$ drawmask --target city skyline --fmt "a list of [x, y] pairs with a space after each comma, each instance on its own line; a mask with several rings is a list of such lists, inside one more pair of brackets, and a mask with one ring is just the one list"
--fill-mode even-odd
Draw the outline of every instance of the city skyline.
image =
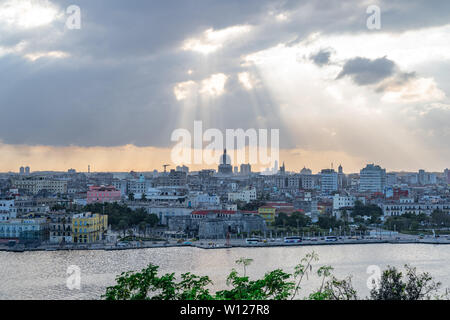
[[[70, 167], [59, 169], [45, 169], [31, 170], [29, 165], [24, 165], [15, 170], [4, 171], [0, 171], [0, 173], [18, 173], [22, 175], [28, 175], [38, 173], [52, 172], [59, 173], [71, 172], [82, 173], [127, 173], [131, 172], [146, 173], [151, 173], [156, 171], [160, 173], [164, 173], [164, 166], [168, 173], [172, 170], [177, 171], [187, 167], [188, 173], [197, 172], [204, 170], [209, 170], [213, 169], [214, 171], [219, 172], [218, 165], [210, 165], [205, 167], [200, 165], [195, 165], [189, 166], [182, 164], [179, 166], [173, 165], [162, 165], [158, 168], [156, 167], [152, 169], [140, 170], [133, 169], [127, 170], [117, 170], [113, 171], [103, 170], [92, 170], [94, 169], [93, 165], [88, 165], [87, 168], [82, 168], [78, 169]], [[300, 170], [289, 168], [287, 168], [286, 172], [291, 173], [300, 173], [304, 170], [311, 170], [312, 174], [320, 174], [322, 170], [327, 170], [332, 169], [334, 172], [339, 173], [339, 167], [344, 168], [340, 162], [337, 166], [331, 162], [330, 166], [314, 170], [305, 165]], [[416, 170], [388, 170], [381, 166], [388, 173], [418, 173], [422, 172], [445, 175], [449, 168], [445, 168], [442, 170], [432, 171], [421, 168]], [[343, 174], [359, 174], [364, 167], [368, 165], [373, 165], [378, 166], [378, 164], [372, 162], [364, 164], [362, 167], [354, 171], [343, 170]], [[277, 174], [272, 170], [276, 168], [266, 168], [263, 170], [256, 170], [250, 165], [250, 173], [265, 173], [272, 172], [269, 174]], [[230, 175], [241, 174], [241, 165], [249, 165], [248, 163], [243, 163], [241, 164], [232, 165], [232, 169], [236, 167], [239, 170], [231, 172]], [[280, 172], [280, 166], [277, 167], [277, 172]], [[285, 165], [284, 161], [281, 162]]]

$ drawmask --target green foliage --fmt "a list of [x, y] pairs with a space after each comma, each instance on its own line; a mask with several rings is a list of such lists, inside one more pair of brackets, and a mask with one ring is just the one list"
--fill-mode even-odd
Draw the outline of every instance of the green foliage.
[[159, 222], [159, 218], [154, 214], [148, 214], [142, 209], [133, 210], [124, 204], [114, 203], [94, 203], [86, 206], [83, 210], [88, 211], [94, 212], [103, 213], [108, 215], [108, 223], [111, 224], [112, 228], [117, 230], [121, 230], [135, 226], [137, 226], [142, 222], [152, 227], [156, 226]]
[[394, 267], [390, 267], [382, 273], [379, 283], [370, 291], [370, 298], [373, 300], [419, 300], [430, 299], [432, 293], [437, 293], [441, 285], [439, 282], [435, 283], [429, 273], [417, 274], [416, 268], [412, 268], [405, 264], [406, 274], [405, 278], [403, 274]]
[[103, 297], [107, 300], [208, 300], [213, 299], [205, 287], [212, 283], [208, 277], [201, 277], [187, 273], [181, 275], [181, 281], [177, 283], [175, 280], [175, 273], [168, 274], [158, 277], [158, 266], [151, 264], [140, 272], [127, 272], [116, 278], [117, 285], [107, 288], [106, 293]]
[[237, 204], [238, 210], [247, 211], [257, 211], [259, 207], [260, 207], [265, 205], [265, 201], [261, 199], [256, 200], [252, 201], [251, 201], [248, 203], [238, 200], [235, 203]]
[[388, 218], [385, 222], [385, 226], [390, 230], [403, 231], [413, 231], [418, 230], [421, 225], [426, 225], [430, 222], [430, 218], [425, 214], [420, 214], [416, 215], [415, 213], [406, 213], [400, 216], [392, 216]]
[[253, 259], [245, 258], [243, 257], [239, 259], [234, 262], [239, 265], [243, 265], [244, 273], [244, 277], [246, 274], [246, 267], [250, 265], [253, 261]]
[[263, 278], [252, 282], [247, 276], [240, 276], [234, 268], [227, 279], [227, 285], [233, 287], [229, 290], [224, 290], [216, 293], [215, 299], [220, 300], [282, 300], [288, 298], [295, 283], [287, 281], [290, 277], [290, 274], [288, 274], [279, 269], [266, 273]]
[[367, 205], [363, 205], [361, 201], [356, 201], [352, 212], [351, 215], [353, 218], [358, 217], [366, 216], [370, 217], [369, 223], [378, 223], [380, 222], [380, 218], [383, 214], [382, 209], [378, 206], [374, 204]]
[[[243, 258], [237, 259], [236, 264], [244, 266], [244, 274], [240, 275], [233, 267], [225, 282], [231, 288], [211, 294], [208, 288], [212, 283], [208, 276], [199, 276], [187, 273], [181, 275], [181, 279], [177, 281], [174, 272], [158, 276], [158, 266], [151, 264], [140, 272], [125, 272], [116, 278], [116, 285], [107, 288], [105, 293], [102, 297], [108, 300], [284, 300], [296, 298], [301, 288], [302, 281], [309, 278], [313, 271], [313, 262], [318, 261], [318, 256], [314, 251], [306, 255], [294, 269], [294, 273], [290, 274], [278, 269], [268, 272], [261, 279], [251, 280], [245, 274], [246, 269], [251, 263], [253, 259]], [[435, 283], [429, 273], [417, 274], [416, 269], [407, 266], [406, 280], [403, 280], [402, 273], [391, 267], [384, 271], [380, 281], [380, 285], [372, 290], [370, 300], [417, 300], [428, 299], [440, 288], [440, 283]], [[341, 280], [337, 279], [332, 273], [333, 269], [331, 266], [322, 266], [316, 270], [316, 275], [322, 279], [320, 288], [305, 298], [309, 300], [358, 300], [357, 292], [352, 285], [350, 276]], [[447, 294], [433, 297], [438, 299], [447, 297]]]
[[450, 213], [443, 212], [442, 210], [434, 210], [431, 215], [431, 221], [434, 225], [442, 227], [449, 227], [450, 225]]
[[319, 216], [318, 223], [319, 227], [323, 229], [338, 228], [338, 227], [343, 225], [343, 222], [336, 219], [336, 217], [329, 215], [325, 215], [325, 214]]
[[293, 213], [289, 215], [285, 213], [281, 212], [276, 216], [274, 224], [275, 226], [279, 226], [297, 228], [302, 228], [307, 226], [311, 223], [311, 219], [304, 214], [300, 212], [293, 212]]

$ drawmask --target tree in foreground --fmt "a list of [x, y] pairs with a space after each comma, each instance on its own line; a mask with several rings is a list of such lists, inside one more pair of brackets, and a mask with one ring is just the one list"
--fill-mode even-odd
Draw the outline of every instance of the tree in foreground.
[[[173, 273], [158, 275], [159, 267], [151, 264], [140, 272], [125, 272], [116, 278], [116, 285], [108, 287], [103, 298], [110, 300], [292, 300], [298, 298], [304, 280], [309, 278], [314, 272], [313, 264], [318, 260], [318, 255], [313, 252], [306, 255], [295, 268], [294, 273], [290, 274], [278, 269], [268, 272], [261, 279], [251, 280], [246, 274], [247, 267], [251, 264], [252, 259], [240, 258], [235, 262], [243, 267], [242, 275], [234, 267], [227, 278], [226, 282], [229, 289], [211, 293], [208, 288], [213, 284], [208, 276], [199, 276], [189, 273], [182, 274], [178, 281]], [[377, 300], [416, 300], [427, 299], [438, 292], [441, 283], [435, 283], [429, 273], [417, 274], [415, 269], [407, 266], [406, 281], [402, 281], [402, 273], [393, 268], [389, 268], [383, 272], [379, 285], [371, 291], [370, 299]], [[350, 276], [341, 280], [332, 275], [332, 266], [321, 266], [315, 273], [322, 280], [319, 288], [304, 299], [311, 300], [358, 300], [357, 292], [353, 287]], [[445, 297], [435, 295], [434, 298], [438, 299]]]
[[370, 299], [375, 300], [421, 300], [435, 298], [437, 299], [446, 297], [447, 293], [441, 296], [436, 295], [441, 287], [441, 282], [435, 282], [430, 274], [428, 273], [417, 274], [416, 268], [413, 268], [408, 265], [405, 265], [406, 273], [405, 277], [404, 275], [394, 267], [388, 266], [388, 269], [383, 271], [380, 281], [370, 292]]

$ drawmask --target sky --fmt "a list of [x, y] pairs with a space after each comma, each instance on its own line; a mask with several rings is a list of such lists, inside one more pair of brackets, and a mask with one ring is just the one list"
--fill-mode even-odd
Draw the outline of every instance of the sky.
[[[193, 133], [194, 121], [202, 121], [204, 129], [279, 129], [280, 162], [285, 162], [287, 170], [298, 171], [306, 166], [315, 172], [341, 164], [346, 172], [357, 172], [368, 163], [376, 163], [390, 171], [427, 169], [441, 172], [450, 165], [450, 1], [358, 1], [190, 0], [183, 1], [99, 0], [0, 0], [0, 171], [18, 171], [20, 166], [30, 166], [32, 171], [77, 169], [85, 172], [89, 164], [92, 171], [141, 171], [162, 170], [163, 163], [175, 166], [171, 153], [176, 142], [171, 139], [172, 133], [181, 127]], [[374, 5], [380, 9], [380, 29], [368, 28], [368, 22], [374, 13], [367, 8]], [[186, 164], [193, 169], [216, 166]], [[80, 10], [79, 20], [72, 8], [75, 4]]]

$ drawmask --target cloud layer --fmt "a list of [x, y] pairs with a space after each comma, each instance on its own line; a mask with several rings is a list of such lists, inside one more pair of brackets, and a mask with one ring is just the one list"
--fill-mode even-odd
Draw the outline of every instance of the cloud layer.
[[[450, 76], [445, 70], [450, 59], [450, 2], [438, 1], [431, 6], [425, 1], [414, 0], [401, 5], [386, 1], [376, 1], [381, 9], [381, 30], [368, 30], [366, 24], [368, 3], [357, 1], [271, 1], [267, 0], [183, 1], [177, 3], [107, 0], [80, 2], [82, 25], [81, 30], [70, 30], [65, 25], [70, 1], [32, 0], [9, 0], [0, 3], [0, 140], [3, 146], [43, 146], [53, 148], [86, 148], [95, 147], [118, 148], [128, 145], [155, 148], [171, 148], [171, 131], [181, 127], [192, 130], [194, 120], [202, 120], [205, 128], [276, 128], [280, 129], [280, 146], [287, 150], [304, 149], [303, 157], [291, 156], [291, 166], [301, 168], [321, 154], [346, 154], [345, 159], [359, 159], [352, 162], [378, 161], [386, 167], [407, 167], [413, 153], [417, 158], [411, 166], [440, 170], [449, 165], [450, 151], [448, 100]], [[0, 164], [0, 169], [18, 166], [12, 158]], [[341, 159], [325, 159], [335, 163]]]

